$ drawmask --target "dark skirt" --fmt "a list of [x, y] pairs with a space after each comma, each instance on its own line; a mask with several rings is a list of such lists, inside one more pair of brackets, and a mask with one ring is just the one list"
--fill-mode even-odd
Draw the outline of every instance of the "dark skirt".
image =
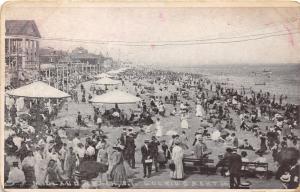
[[32, 167], [23, 167], [23, 171], [25, 176], [26, 184], [34, 184], [32, 183], [36, 180], [34, 168]]
[[127, 185], [128, 183], [126, 173], [126, 171], [123, 163], [121, 163], [116, 165], [115, 165], [112, 170], [111, 173], [111, 178], [114, 185]]

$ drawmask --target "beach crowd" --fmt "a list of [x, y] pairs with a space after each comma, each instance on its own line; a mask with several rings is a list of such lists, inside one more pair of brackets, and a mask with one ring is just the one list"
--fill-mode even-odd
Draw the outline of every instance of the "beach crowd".
[[[288, 103], [285, 96], [272, 94], [268, 92], [248, 90], [242, 87], [238, 89], [230, 87], [222, 82], [214, 82], [200, 74], [183, 73], [151, 69], [141, 69], [133, 68], [117, 76], [122, 83], [120, 87], [128, 90], [141, 99], [139, 103], [125, 110], [120, 106], [106, 107], [92, 106], [91, 114], [84, 114], [79, 107], [75, 118], [70, 118], [62, 124], [56, 124], [55, 121], [61, 111], [68, 111], [69, 103], [91, 106], [89, 100], [108, 91], [89, 86], [81, 82], [69, 92], [71, 99], [41, 99], [6, 97], [5, 106], [5, 182], [7, 187], [44, 188], [48, 187], [57, 188], [64, 187], [69, 188], [134, 187], [137, 172], [142, 174], [143, 179], [155, 178], [157, 173], [166, 170], [170, 173], [167, 179], [178, 180], [185, 180], [188, 170], [184, 163], [186, 159], [202, 160], [192, 165], [201, 167], [204, 161], [212, 158], [217, 160], [213, 167], [214, 172], [229, 178], [228, 187], [233, 188], [247, 187], [248, 183], [242, 181], [244, 176], [258, 178], [269, 177], [273, 176], [281, 182], [285, 188], [297, 188], [299, 183], [299, 105]], [[112, 137], [104, 130], [107, 126], [117, 131], [117, 136]], [[172, 127], [165, 126], [164, 122], [178, 119], [179, 124]], [[245, 162], [257, 163], [255, 167], [245, 167]], [[266, 170], [265, 164], [275, 167], [274, 171]], [[82, 128], [89, 130], [85, 136], [82, 132]], [[241, 137], [246, 133], [252, 136], [248, 138]], [[221, 146], [223, 151], [214, 152]], [[191, 118], [196, 118], [196, 122], [191, 123]]]

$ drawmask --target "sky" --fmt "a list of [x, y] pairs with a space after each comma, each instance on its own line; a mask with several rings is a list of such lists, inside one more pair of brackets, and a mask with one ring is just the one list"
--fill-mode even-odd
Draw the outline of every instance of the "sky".
[[[296, 8], [208, 8], [201, 7], [197, 8], [136, 8], [98, 7], [79, 7], [75, 8], [53, 7], [20, 7], [16, 5], [5, 7], [5, 19], [26, 19], [35, 20], [41, 34], [41, 47], [51, 47], [70, 51], [76, 47], [81, 46], [94, 53], [101, 53], [123, 61], [129, 61], [135, 64], [160, 65], [175, 65], [186, 66], [220, 64], [267, 64], [300, 63], [300, 7]], [[81, 42], [60, 41], [48, 40], [53, 38], [72, 39], [77, 39]], [[109, 43], [99, 44], [100, 41], [125, 41], [128, 43]], [[264, 34], [271, 37], [253, 40], [244, 40], [264, 36]], [[136, 43], [131, 42], [139, 42], [144, 46], [128, 46]], [[169, 44], [164, 46], [157, 46], [162, 44]]]

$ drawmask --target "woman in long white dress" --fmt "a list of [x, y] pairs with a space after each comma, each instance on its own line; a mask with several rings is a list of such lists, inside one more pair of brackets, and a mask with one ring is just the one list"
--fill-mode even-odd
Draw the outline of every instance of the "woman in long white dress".
[[179, 142], [175, 142], [175, 146], [173, 147], [172, 154], [172, 161], [173, 161], [175, 165], [175, 169], [172, 173], [171, 171], [171, 177], [172, 179], [176, 179], [180, 180], [184, 178], [184, 174], [183, 165], [182, 160], [183, 162], [183, 157], [184, 153], [182, 148], [179, 146]]
[[184, 112], [181, 117], [181, 128], [184, 129], [188, 129], [189, 127], [186, 114]]
[[196, 116], [199, 117], [203, 117], [204, 115], [204, 110], [200, 102], [197, 102], [196, 107]]
[[44, 185], [44, 180], [46, 173], [47, 163], [46, 161], [42, 156], [43, 153], [38, 147], [34, 153], [35, 165], [34, 167], [36, 179], [36, 185]]
[[162, 132], [162, 128], [160, 123], [160, 119], [158, 118], [157, 117], [156, 126], [156, 137], [161, 137], [163, 135]]

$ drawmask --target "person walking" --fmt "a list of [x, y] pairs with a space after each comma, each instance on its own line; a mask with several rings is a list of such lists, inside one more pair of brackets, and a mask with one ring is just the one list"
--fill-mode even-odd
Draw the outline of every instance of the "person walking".
[[186, 113], [183, 113], [181, 116], [181, 128], [184, 129], [188, 129], [189, 127], [187, 119]]
[[175, 166], [175, 170], [171, 172], [171, 178], [177, 180], [182, 180], [184, 178], [183, 161], [183, 150], [180, 146], [180, 141], [178, 140], [175, 141], [175, 146], [173, 147], [172, 154], [172, 162], [173, 162]]
[[156, 125], [156, 137], [158, 137], [158, 138], [162, 137], [163, 133], [162, 135], [162, 128], [160, 123], [160, 119], [158, 118], [157, 118]]
[[149, 141], [147, 138], [144, 142], [144, 144], [141, 148], [142, 157], [142, 161], [144, 174], [144, 178], [146, 177], [150, 178], [151, 174], [151, 172], [153, 160], [150, 153], [149, 145]]
[[101, 166], [106, 167], [107, 167], [107, 170], [102, 172], [100, 170], [99, 175], [102, 184], [103, 183], [108, 183], [107, 175], [106, 171], [107, 172], [109, 165], [108, 156], [108, 152], [107, 147], [105, 139], [103, 142], [99, 142], [96, 148], [98, 150], [97, 155], [97, 162], [101, 164]]
[[13, 104], [10, 109], [10, 114], [11, 120], [13, 125], [16, 124], [17, 110], [16, 106], [14, 105], [16, 104]]
[[99, 113], [97, 116], [96, 122], [98, 126], [99, 131], [101, 131], [102, 122], [103, 122], [101, 114]]
[[237, 149], [238, 148], [234, 147], [230, 156], [229, 155], [228, 161], [229, 165], [228, 165], [230, 176], [230, 189], [235, 189], [239, 188], [240, 184], [240, 175], [242, 164], [242, 159], [240, 155], [238, 154], [237, 153]]
[[35, 169], [34, 171], [35, 161], [32, 151], [29, 151], [27, 156], [26, 156], [22, 162], [22, 169], [24, 173], [26, 182], [26, 184], [29, 188], [30, 187], [35, 184], [36, 180]]
[[70, 146], [66, 154], [65, 160], [64, 163], [64, 172], [65, 172], [68, 179], [72, 179], [73, 177], [73, 175], [75, 171], [77, 158], [72, 146]]
[[77, 125], [82, 125], [82, 116], [80, 112], [78, 112], [77, 117]]
[[196, 117], [203, 117], [204, 115], [204, 110], [202, 106], [200, 101], [197, 101], [196, 106]]
[[151, 140], [152, 138], [152, 140], [149, 145], [150, 153], [150, 155], [153, 161], [153, 163], [155, 167], [155, 171], [158, 172], [158, 160], [157, 162], [158, 156], [158, 147], [160, 144], [156, 137], [154, 136], [152, 136]]
[[128, 157], [127, 159], [128, 163], [133, 170], [135, 167], [135, 151], [136, 147], [135, 142], [135, 137], [134, 133], [129, 133], [127, 143], [126, 149], [127, 147], [127, 153]]
[[124, 148], [124, 146], [122, 145], [118, 145], [113, 147], [114, 151], [112, 155], [112, 160], [113, 158], [112, 165], [112, 169], [110, 174], [112, 181], [112, 187], [117, 187], [119, 188], [128, 187], [128, 181], [124, 164], [124, 160], [123, 156], [122, 151]]

